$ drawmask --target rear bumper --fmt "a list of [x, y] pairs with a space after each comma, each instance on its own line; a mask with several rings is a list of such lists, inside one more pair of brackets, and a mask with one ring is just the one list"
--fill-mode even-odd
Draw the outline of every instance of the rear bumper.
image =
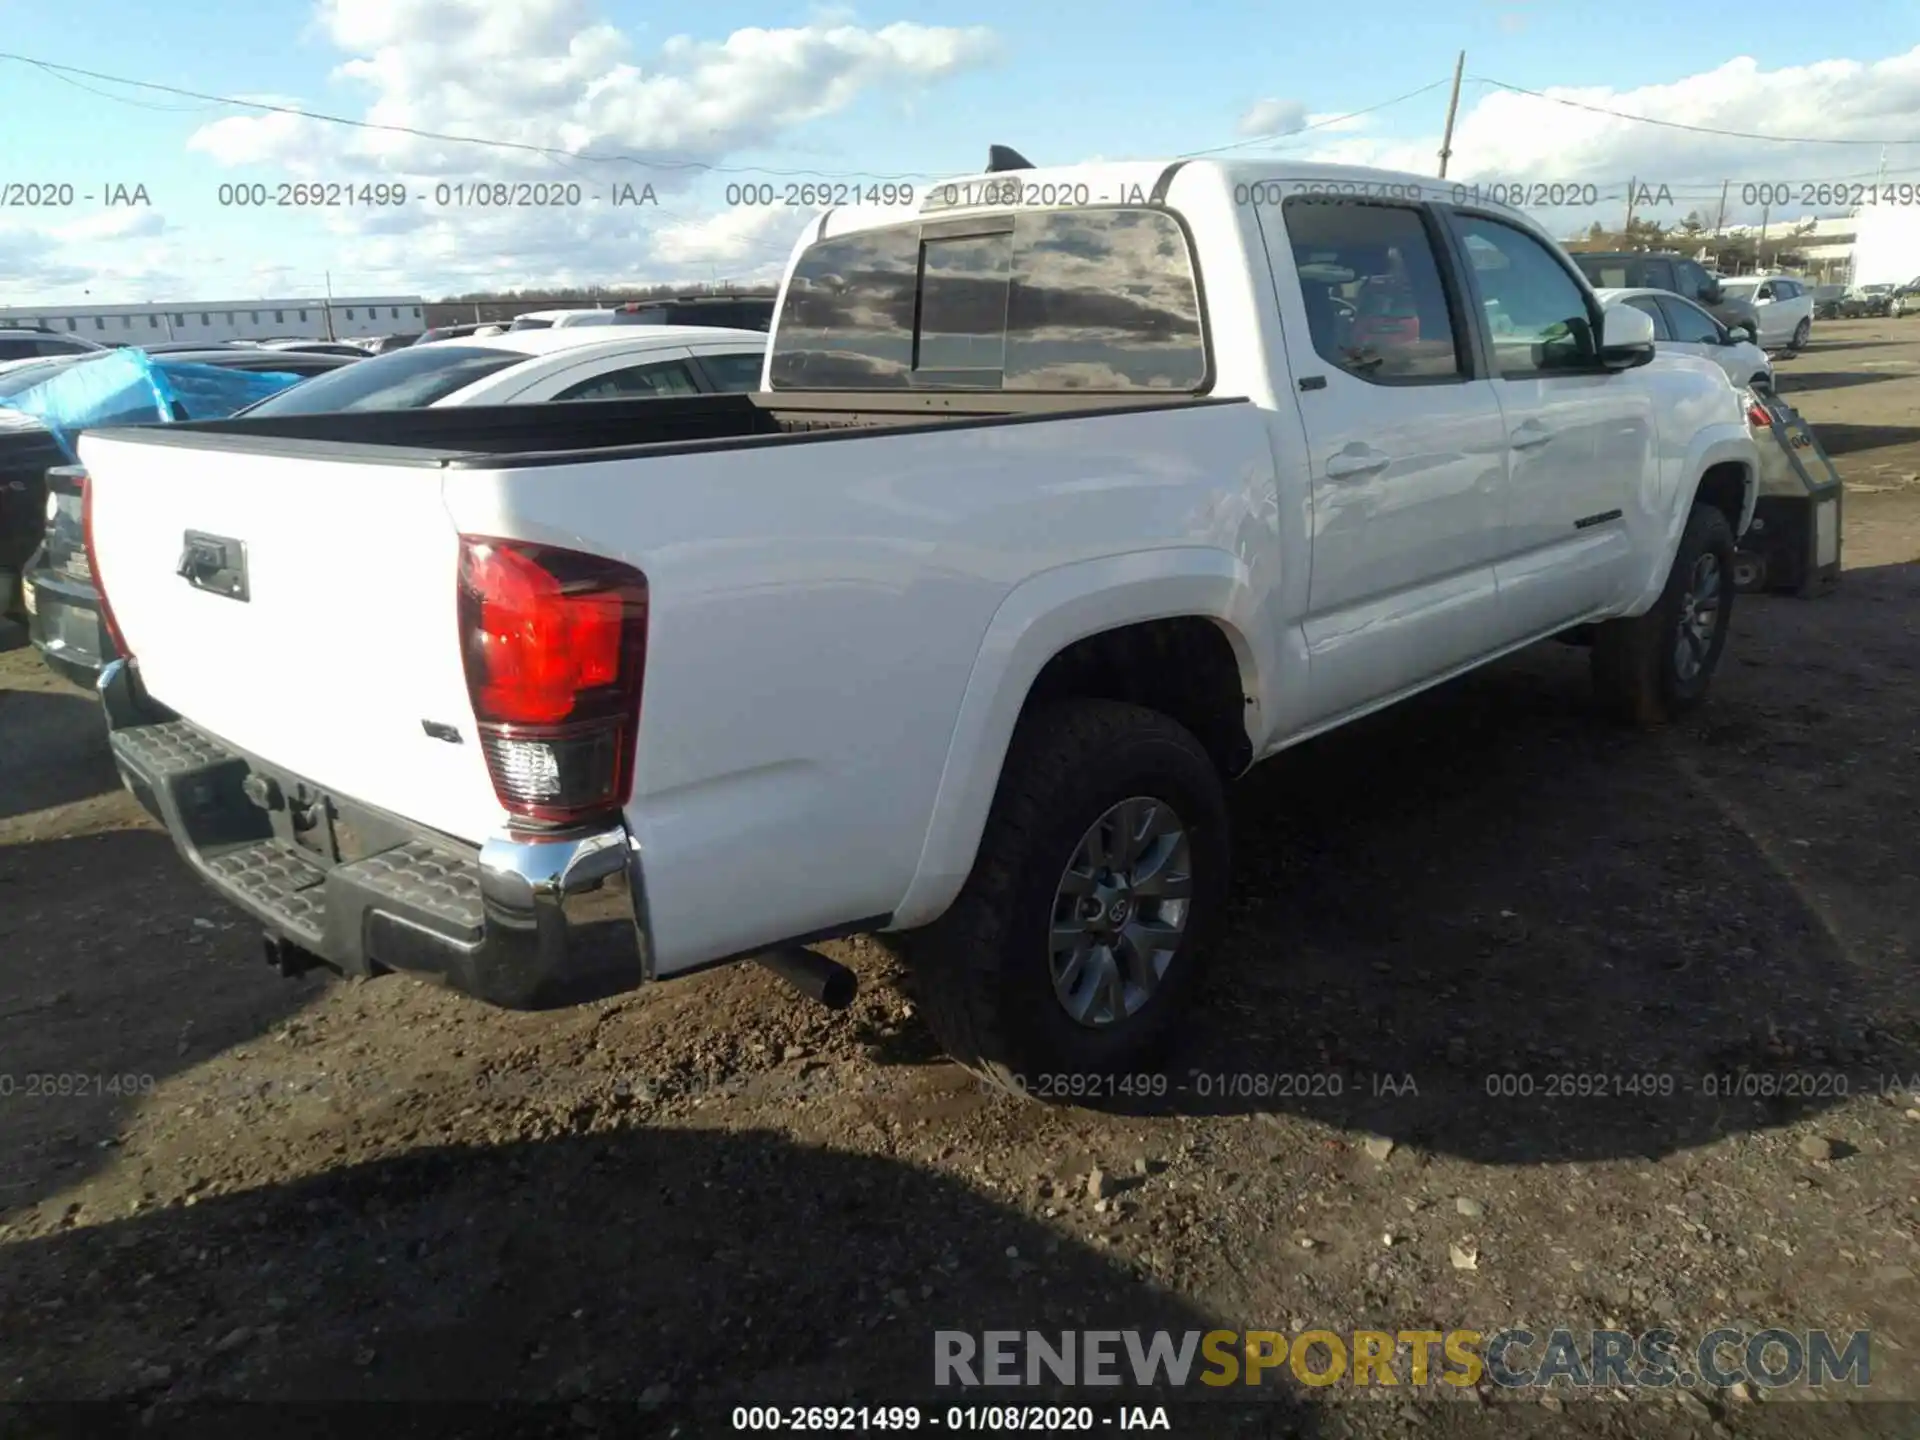
[[30, 566], [23, 578], [23, 586], [31, 587], [33, 602], [28, 621], [29, 637], [49, 667], [69, 681], [93, 689], [111, 647], [100, 621], [97, 595], [91, 587], [43, 567]]
[[[652, 974], [639, 847], [623, 825], [553, 838], [497, 837], [477, 848], [421, 829], [247, 757], [143, 699], [134, 669], [115, 659], [98, 680], [116, 763], [126, 787], [168, 831], [185, 860], [223, 897], [258, 920], [268, 931], [347, 975], [417, 972], [491, 1004], [519, 1010], [574, 1004], [635, 988]], [[264, 793], [281, 801], [270, 809], [254, 797]], [[320, 818], [302, 829], [300, 817]]]

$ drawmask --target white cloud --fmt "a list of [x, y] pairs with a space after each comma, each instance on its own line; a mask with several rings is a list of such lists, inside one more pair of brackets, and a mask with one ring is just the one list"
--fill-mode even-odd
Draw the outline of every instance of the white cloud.
[[78, 221], [58, 227], [54, 233], [64, 243], [82, 243], [128, 239], [146, 239], [162, 235], [168, 228], [167, 222], [160, 212], [144, 207], [116, 207], [98, 211]]
[[[625, 155], [667, 166], [653, 180], [678, 180], [743, 148], [768, 144], [799, 125], [845, 109], [864, 91], [940, 79], [986, 62], [995, 52], [988, 30], [899, 23], [872, 30], [844, 23], [736, 31], [719, 41], [672, 36], [649, 61], [635, 61], [625, 34], [595, 17], [587, 0], [522, 0], [511, 6], [488, 0], [320, 0], [321, 33], [351, 57], [335, 75], [373, 92], [360, 119], [381, 125], [582, 153]], [[296, 114], [228, 116], [197, 131], [189, 146], [228, 164], [273, 163], [295, 173], [333, 176], [340, 166], [419, 176], [495, 178], [551, 168], [552, 158], [380, 130], [349, 129]]]
[[[1628, 182], [1669, 187], [1674, 200], [1651, 218], [1677, 219], [1691, 208], [1713, 222], [1723, 180], [1731, 180], [1727, 221], [1758, 217], [1758, 207], [1740, 204], [1742, 182], [1873, 180], [1881, 155], [1877, 144], [1782, 144], [1651, 125], [1598, 112], [1609, 111], [1714, 130], [1871, 142], [1912, 132], [1912, 116], [1920, 111], [1920, 52], [1919, 48], [1874, 62], [1822, 61], [1768, 71], [1746, 56], [1681, 80], [1620, 90], [1598, 87], [1558, 87], [1541, 92], [1573, 105], [1492, 88], [1462, 109], [1454, 134], [1450, 178], [1483, 181], [1591, 183], [1601, 188], [1607, 215], [1622, 214]], [[1433, 174], [1441, 135], [1437, 122], [1428, 133], [1413, 138], [1343, 137], [1313, 146], [1306, 158]], [[1912, 149], [1889, 150], [1889, 181], [1920, 182], [1920, 159]]]
[[1294, 133], [1302, 129], [1308, 122], [1308, 113], [1305, 105], [1298, 101], [1267, 98], [1256, 102], [1242, 114], [1237, 124], [1238, 133], [1246, 137], [1259, 137]]
[[73, 303], [90, 287], [111, 298], [162, 293], [177, 285], [181, 277], [171, 266], [172, 251], [167, 238], [179, 232], [160, 212], [143, 207], [113, 207], [61, 225], [0, 227], [0, 305], [32, 305], [58, 295]]
[[811, 212], [776, 206], [740, 206], [695, 220], [675, 222], [661, 227], [653, 235], [654, 257], [669, 265], [699, 266], [709, 264], [770, 266], [776, 273], [791, 252], [792, 245], [811, 218]]
[[610, 185], [651, 183], [662, 202], [717, 183], [711, 167], [739, 166], [743, 153], [788, 144], [807, 124], [847, 109], [865, 95], [893, 92], [897, 97], [993, 60], [997, 45], [990, 30], [903, 23], [863, 29], [844, 10], [816, 10], [811, 23], [784, 28], [742, 28], [717, 39], [673, 35], [645, 56], [586, 0], [317, 0], [312, 33], [349, 57], [334, 70], [338, 90], [365, 97], [361, 103], [308, 101], [305, 108], [418, 132], [509, 141], [532, 149], [498, 149], [388, 130], [340, 126], [299, 114], [233, 115], [203, 126], [188, 147], [226, 166], [269, 166], [288, 179], [405, 180], [416, 197], [440, 184], [526, 180], [573, 183], [600, 199], [575, 207], [449, 210], [418, 203], [390, 209], [343, 208], [321, 214], [343, 270], [413, 288], [543, 285], [583, 278], [607, 283], [740, 276], [781, 258], [807, 212], [732, 211], [697, 219], [677, 214], [671, 204], [621, 211], [605, 203]]

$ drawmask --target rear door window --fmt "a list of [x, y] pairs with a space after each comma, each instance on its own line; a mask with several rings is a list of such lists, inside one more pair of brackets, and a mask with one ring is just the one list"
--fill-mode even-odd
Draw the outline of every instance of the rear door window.
[[[1420, 210], [1410, 206], [1305, 196], [1289, 198], [1282, 208], [1285, 242], [1291, 249], [1291, 266], [1275, 263], [1277, 275], [1291, 269], [1298, 278], [1315, 353], [1345, 371], [1371, 382], [1456, 379], [1467, 374], [1432, 238]], [[1266, 221], [1261, 222], [1270, 252], [1277, 238]]]

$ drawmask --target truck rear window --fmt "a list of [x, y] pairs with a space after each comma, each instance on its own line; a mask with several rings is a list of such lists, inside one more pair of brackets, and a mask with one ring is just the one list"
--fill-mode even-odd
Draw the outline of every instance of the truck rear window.
[[797, 262], [775, 332], [769, 379], [774, 389], [888, 390], [919, 387], [1036, 391], [1196, 391], [1206, 388], [1209, 370], [1197, 285], [1186, 235], [1171, 213], [1140, 206], [1015, 213], [911, 223], [830, 238], [811, 246]]

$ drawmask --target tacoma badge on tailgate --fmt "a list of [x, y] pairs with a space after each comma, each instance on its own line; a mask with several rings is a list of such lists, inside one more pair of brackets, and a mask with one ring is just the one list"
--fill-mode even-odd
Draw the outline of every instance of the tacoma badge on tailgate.
[[249, 601], [245, 541], [188, 530], [183, 533], [183, 548], [176, 573], [197, 589], [245, 602]]

